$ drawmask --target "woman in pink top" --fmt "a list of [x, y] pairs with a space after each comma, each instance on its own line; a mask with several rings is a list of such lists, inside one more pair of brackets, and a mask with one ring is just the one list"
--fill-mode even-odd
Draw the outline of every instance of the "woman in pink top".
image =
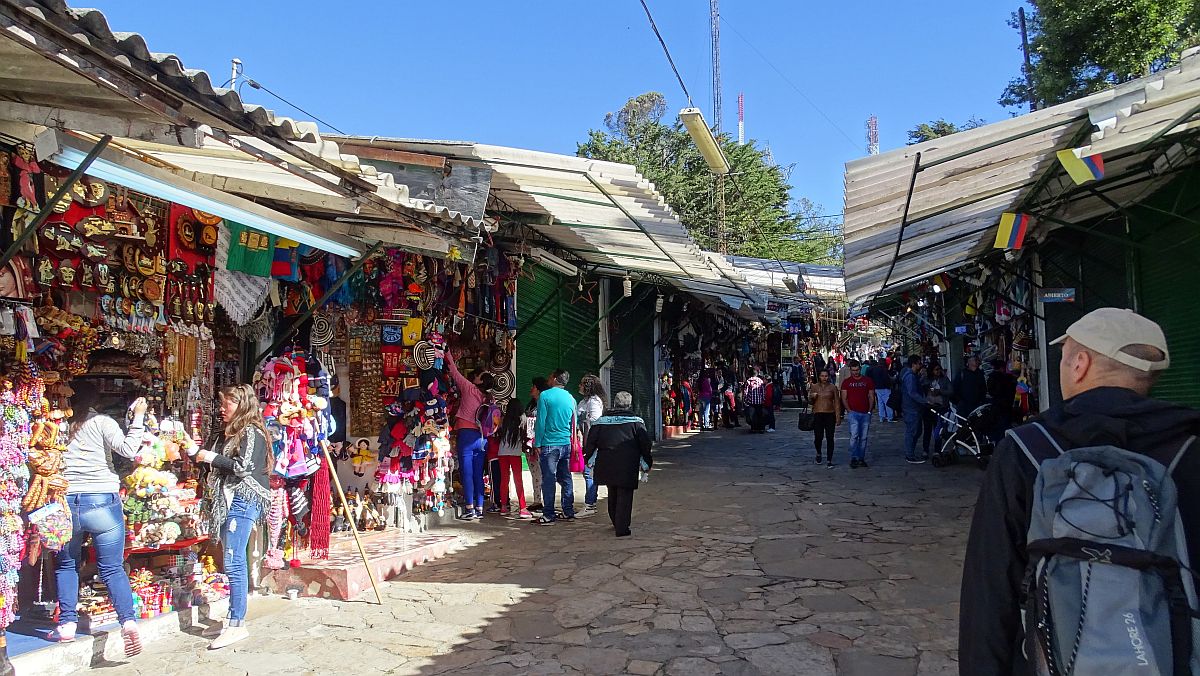
[[472, 371], [469, 378], [463, 376], [458, 369], [451, 351], [446, 351], [446, 362], [450, 374], [460, 394], [460, 398], [453, 421], [459, 455], [465, 504], [461, 519], [482, 519], [484, 512], [484, 472], [486, 453], [486, 444], [481, 434], [477, 417], [480, 408], [488, 399], [488, 393], [494, 385], [493, 375], [482, 371]]

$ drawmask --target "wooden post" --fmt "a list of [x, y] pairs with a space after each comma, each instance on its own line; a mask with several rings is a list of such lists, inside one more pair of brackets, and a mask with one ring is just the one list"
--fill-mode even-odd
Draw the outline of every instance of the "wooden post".
[[361, 557], [368, 574], [372, 587], [377, 599], [377, 604], [382, 605], [382, 598], [375, 577], [359, 535], [357, 525], [350, 511], [343, 489], [330, 453], [328, 442], [322, 442], [321, 446], [344, 512], [351, 527], [352, 533]]

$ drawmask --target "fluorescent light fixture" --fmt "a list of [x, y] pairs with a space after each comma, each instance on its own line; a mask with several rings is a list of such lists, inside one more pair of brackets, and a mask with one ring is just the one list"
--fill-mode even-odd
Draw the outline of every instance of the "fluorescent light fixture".
[[680, 111], [679, 116], [684, 125], [712, 172], [716, 174], [727, 174], [731, 171], [729, 164], [711, 130], [704, 119], [702, 111], [698, 108], [686, 108]]
[[[273, 210], [240, 197], [187, 180], [165, 169], [154, 166], [110, 147], [102, 152], [84, 173], [96, 178], [233, 221], [248, 227], [305, 244], [339, 256], [355, 257], [366, 251], [363, 243], [353, 238], [329, 233], [315, 225]], [[73, 169], [80, 165], [92, 147], [89, 143], [66, 134], [56, 129], [49, 129], [35, 137], [35, 145], [38, 158]]]
[[579, 275], [579, 269], [574, 265], [558, 257], [543, 249], [534, 247], [530, 249], [531, 256], [538, 260], [539, 263], [548, 268], [568, 277]]
[[799, 288], [795, 281], [789, 277], [784, 277], [783, 280], [784, 285], [788, 288], [788, 290], [794, 293], [799, 293]]

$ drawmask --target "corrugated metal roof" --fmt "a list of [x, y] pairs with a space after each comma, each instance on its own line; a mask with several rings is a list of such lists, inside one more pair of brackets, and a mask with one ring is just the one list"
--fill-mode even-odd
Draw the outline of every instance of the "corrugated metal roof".
[[652, 184], [632, 166], [566, 155], [466, 142], [368, 137], [337, 137], [352, 149], [356, 143], [404, 151], [441, 156], [485, 165], [493, 170], [491, 192], [499, 201], [520, 213], [532, 217], [527, 226], [610, 275], [631, 271], [657, 274], [672, 280], [678, 286], [701, 293], [736, 296], [755, 304], [763, 301], [724, 256], [701, 250]]
[[[1001, 213], [1023, 206], [1062, 220], [1079, 221], [1111, 211], [1111, 204], [1094, 195], [1073, 193], [1074, 186], [1058, 166], [1055, 151], [1078, 146], [1082, 155], [1105, 153], [1106, 178], [1092, 187], [1117, 186], [1103, 196], [1119, 204], [1140, 198], [1166, 178], [1122, 186], [1113, 179], [1144, 173], [1163, 150], [1138, 147], [1154, 137], [1177, 135], [1198, 125], [1187, 120], [1200, 102], [1200, 58], [1190, 49], [1177, 67], [1086, 97], [998, 123], [847, 163], [845, 178], [845, 264], [847, 295], [853, 300], [903, 288], [935, 273], [965, 265], [990, 252]], [[906, 228], [896, 249], [905, 203], [918, 152], [921, 169], [916, 174]], [[1172, 166], [1193, 161], [1189, 151], [1182, 151]], [[1043, 190], [1031, 198], [1035, 186]]]
[[[161, 84], [173, 89], [180, 89], [190, 97], [202, 97], [226, 110], [243, 116], [254, 125], [281, 139], [293, 141], [316, 141], [316, 124], [279, 116], [262, 106], [244, 103], [236, 91], [214, 85], [210, 75], [202, 70], [188, 68], [177, 55], [151, 51], [144, 37], [137, 33], [112, 31], [103, 13], [96, 9], [71, 8], [62, 0], [17, 0], [20, 8], [39, 17], [55, 15], [72, 23], [71, 35], [79, 43], [122, 55], [126, 62], [143, 64], [154, 71]], [[2, 31], [11, 41], [0, 40], [0, 88], [7, 97], [27, 103], [57, 107], [66, 99], [82, 96], [89, 98], [96, 110], [127, 118], [161, 121], [159, 117], [116, 93], [97, 86], [87, 78], [71, 73], [27, 47], [33, 45], [33, 37], [23, 31], [10, 27]], [[187, 114], [202, 123], [223, 127], [222, 122], [198, 109], [189, 109]], [[77, 90], [80, 86], [88, 88], [86, 95]], [[63, 53], [59, 58], [67, 61], [71, 56]]]

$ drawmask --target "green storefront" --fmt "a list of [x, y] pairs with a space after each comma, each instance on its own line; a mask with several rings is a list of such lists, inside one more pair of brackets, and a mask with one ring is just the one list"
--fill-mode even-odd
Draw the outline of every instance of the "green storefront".
[[592, 294], [592, 303], [577, 298], [577, 282], [542, 266], [534, 266], [534, 278], [522, 277], [518, 282], [517, 306], [520, 330], [517, 341], [517, 379], [516, 396], [526, 404], [532, 379], [538, 376], [548, 376], [559, 368], [567, 369], [571, 376], [570, 392], [576, 396], [577, 384], [585, 373], [597, 374], [599, 370], [599, 293]]
[[[1153, 393], [1158, 398], [1200, 408], [1200, 262], [1200, 169], [1189, 170], [1146, 199], [1109, 216], [1076, 226], [1055, 231], [1039, 249], [1043, 287], [1068, 287], [1077, 289], [1075, 304], [1045, 304], [1046, 336], [1049, 341], [1063, 333], [1069, 324], [1091, 310], [1106, 306], [1133, 308], [1162, 326], [1171, 352], [1171, 366], [1161, 377]], [[1047, 357], [1052, 403], [1062, 400], [1058, 385], [1058, 350], [1051, 347]]]

